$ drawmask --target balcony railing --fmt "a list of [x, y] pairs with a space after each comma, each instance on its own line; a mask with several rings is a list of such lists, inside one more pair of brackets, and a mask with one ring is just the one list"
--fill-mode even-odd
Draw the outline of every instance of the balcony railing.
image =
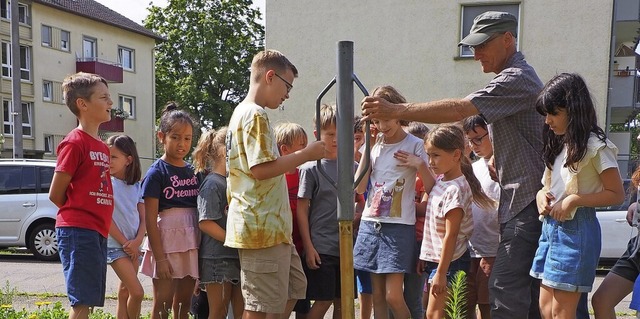
[[122, 118], [116, 117], [112, 117], [110, 121], [100, 124], [99, 129], [100, 131], [113, 132], [124, 132], [124, 121]]
[[96, 58], [77, 58], [76, 63], [76, 72], [84, 72], [97, 74], [105, 78], [108, 82], [121, 83], [123, 82], [123, 70], [121, 65], [117, 63]]
[[617, 69], [619, 70], [614, 70], [614, 76], [619, 76], [623, 77], [630, 76], [635, 76], [636, 74], [636, 70], [630, 69]]

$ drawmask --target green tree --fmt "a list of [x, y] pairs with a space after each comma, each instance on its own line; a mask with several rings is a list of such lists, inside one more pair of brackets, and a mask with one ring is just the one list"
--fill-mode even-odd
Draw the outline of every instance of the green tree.
[[167, 40], [158, 43], [156, 50], [156, 101], [158, 117], [167, 101], [173, 100], [190, 109], [191, 113], [206, 127], [217, 127], [227, 124], [234, 108], [244, 97], [248, 89], [251, 59], [264, 45], [264, 27], [259, 23], [260, 13], [257, 9], [251, 7], [252, 0], [170, 0], [165, 9], [151, 4], [145, 26]]

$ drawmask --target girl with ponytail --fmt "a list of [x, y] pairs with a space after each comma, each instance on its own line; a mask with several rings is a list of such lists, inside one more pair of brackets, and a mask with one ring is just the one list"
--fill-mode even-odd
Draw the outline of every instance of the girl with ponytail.
[[[425, 288], [428, 298], [426, 313], [426, 318], [445, 318], [445, 306], [448, 296], [447, 284], [458, 270], [468, 271], [470, 264], [470, 257], [467, 247], [467, 243], [473, 229], [473, 221], [471, 213], [471, 203], [474, 202], [484, 208], [494, 207], [496, 203], [483, 192], [481, 185], [475, 176], [469, 159], [464, 152], [465, 145], [464, 134], [459, 127], [451, 125], [442, 125], [429, 132], [425, 138], [425, 149], [429, 159], [428, 163], [430, 168], [436, 176], [435, 184], [429, 194], [425, 195], [427, 202], [425, 226], [418, 266], [418, 272], [426, 272], [428, 279], [428, 283]], [[396, 157], [408, 165], [420, 164], [412, 156], [399, 152]]]

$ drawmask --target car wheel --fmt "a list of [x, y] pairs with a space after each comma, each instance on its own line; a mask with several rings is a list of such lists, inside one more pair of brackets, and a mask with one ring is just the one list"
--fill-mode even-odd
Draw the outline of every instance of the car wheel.
[[54, 224], [41, 224], [32, 231], [29, 238], [28, 247], [37, 259], [45, 261], [54, 261], [59, 259], [57, 238], [54, 226]]

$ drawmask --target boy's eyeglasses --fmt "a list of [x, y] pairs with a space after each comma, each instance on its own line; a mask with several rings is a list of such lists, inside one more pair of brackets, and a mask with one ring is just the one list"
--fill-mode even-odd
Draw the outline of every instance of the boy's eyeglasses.
[[487, 133], [481, 136], [469, 139], [467, 139], [467, 142], [474, 144], [472, 145], [480, 146], [482, 143], [483, 138], [485, 137], [489, 134], [487, 131]]
[[280, 79], [285, 83], [287, 89], [287, 93], [289, 93], [293, 87], [294, 86], [282, 77], [276, 73], [273, 74], [278, 77]]

